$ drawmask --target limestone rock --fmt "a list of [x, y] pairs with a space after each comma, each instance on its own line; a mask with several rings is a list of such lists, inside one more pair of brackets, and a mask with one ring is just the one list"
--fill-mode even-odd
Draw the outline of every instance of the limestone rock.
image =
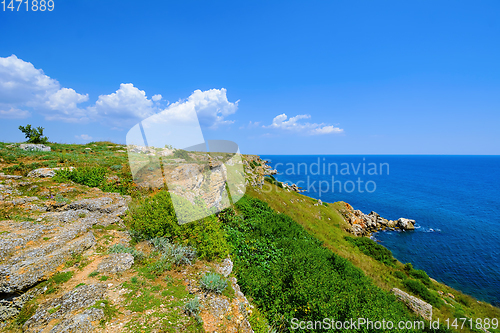
[[354, 210], [352, 206], [345, 202], [344, 204], [346, 208], [340, 210], [340, 211], [346, 221], [352, 226], [349, 231], [357, 236], [368, 236], [372, 233], [382, 229], [390, 228], [388, 229], [398, 228], [402, 230], [414, 230], [416, 221], [404, 218], [401, 218], [396, 221], [388, 220], [380, 217], [380, 215], [373, 211], [368, 214], [365, 214], [359, 210]]
[[50, 152], [52, 148], [43, 144], [22, 144], [18, 147], [21, 149], [27, 151], [41, 151]]
[[[101, 283], [87, 285], [82, 285], [60, 297], [46, 302], [40, 305], [34, 315], [24, 324], [23, 328], [24, 332], [38, 332], [46, 328], [49, 323], [54, 320], [62, 320], [61, 324], [55, 326], [50, 332], [87, 332], [93, 330], [91, 322], [103, 317], [103, 313], [97, 309], [90, 309], [82, 311], [81, 316], [75, 315], [75, 313], [94, 305], [96, 301], [103, 299], [107, 286]], [[72, 326], [75, 330], [71, 330]]]
[[0, 173], [0, 179], [21, 179], [22, 177], [23, 176], [11, 175], [5, 175], [4, 173]]
[[408, 219], [404, 218], [399, 218], [396, 223], [396, 226], [402, 229], [403, 230], [413, 230], [415, 229], [414, 224], [415, 226], [415, 220]]
[[219, 266], [218, 264], [216, 271], [221, 274], [225, 277], [227, 277], [231, 274], [233, 267], [233, 263], [230, 258], [225, 258]]
[[[19, 292], [34, 285], [40, 281], [46, 280], [56, 272], [58, 267], [70, 259], [73, 253], [81, 253], [94, 245], [96, 242], [95, 238], [91, 232], [86, 232], [80, 238], [78, 231], [70, 232], [65, 235], [61, 235], [61, 237], [69, 238], [72, 240], [64, 239], [56, 240], [50, 243], [43, 243], [37, 248], [30, 248], [16, 256], [11, 257], [10, 260], [0, 266], [0, 292], [5, 293]], [[71, 237], [76, 236], [77, 238]]]
[[86, 310], [82, 313], [68, 318], [59, 324], [55, 325], [51, 330], [50, 333], [84, 333], [91, 332], [95, 330], [95, 328], [92, 324], [92, 322], [97, 321], [104, 318], [104, 311], [101, 309], [95, 308], [91, 308]]
[[421, 316], [427, 320], [432, 320], [432, 306], [424, 301], [420, 299], [410, 295], [403, 291], [397, 288], [393, 288], [391, 291], [399, 300], [404, 302], [408, 307], [410, 309]]
[[108, 255], [102, 259], [101, 263], [98, 265], [97, 270], [101, 273], [116, 273], [125, 271], [131, 268], [134, 262], [134, 258], [131, 254], [127, 253], [114, 253]]
[[56, 172], [56, 170], [66, 169], [70, 170], [70, 171], [74, 169], [73, 167], [68, 167], [70, 168], [44, 168], [36, 169], [28, 173], [27, 177], [38, 178], [50, 178], [55, 176]]

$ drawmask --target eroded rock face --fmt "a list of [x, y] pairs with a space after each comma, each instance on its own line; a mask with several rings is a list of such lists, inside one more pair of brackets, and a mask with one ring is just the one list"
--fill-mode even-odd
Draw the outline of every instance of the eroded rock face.
[[72, 229], [64, 231], [54, 242], [46, 244], [33, 248], [28, 248], [14, 255], [7, 261], [0, 265], [0, 293], [7, 293], [20, 292], [34, 285], [39, 282], [49, 278], [58, 270], [56, 269], [71, 258], [72, 254], [76, 254], [81, 253], [91, 247], [95, 244], [95, 238], [91, 232], [88, 232], [83, 228], [79, 230]]
[[424, 301], [420, 299], [410, 295], [403, 291], [397, 288], [394, 288], [390, 291], [401, 301], [405, 303], [408, 307], [410, 309], [427, 320], [432, 320], [432, 306]]
[[63, 320], [60, 324], [54, 326], [50, 332], [89, 332], [93, 330], [92, 321], [96, 321], [104, 316], [102, 309], [87, 309], [95, 304], [99, 300], [103, 299], [107, 286], [101, 283], [87, 285], [82, 285], [58, 298], [40, 304], [34, 315], [24, 324], [23, 329], [26, 332], [38, 332], [43, 329], [53, 320]]
[[59, 324], [55, 325], [50, 331], [50, 333], [82, 333], [91, 332], [95, 330], [95, 326], [91, 322], [97, 322], [104, 317], [104, 312], [102, 309], [92, 308], [86, 310], [82, 313], [69, 317]]
[[[92, 199], [79, 200], [59, 208], [62, 211], [52, 211], [40, 214], [38, 219], [39, 223], [27, 222], [20, 222], [9, 220], [0, 221], [0, 319], [5, 320], [18, 314], [24, 304], [37, 295], [38, 289], [34, 286], [43, 281], [48, 279], [60, 270], [67, 261], [91, 248], [97, 243], [91, 229], [95, 225], [101, 225], [106, 226], [113, 223], [121, 224], [119, 217], [126, 212], [129, 198], [115, 193], [110, 193], [103, 196]], [[22, 209], [30, 209], [32, 203], [37, 203], [41, 200], [37, 197], [13, 198], [8, 204], [14, 206], [18, 206]], [[118, 268], [131, 267], [130, 257]], [[41, 204], [50, 205], [50, 201]]]

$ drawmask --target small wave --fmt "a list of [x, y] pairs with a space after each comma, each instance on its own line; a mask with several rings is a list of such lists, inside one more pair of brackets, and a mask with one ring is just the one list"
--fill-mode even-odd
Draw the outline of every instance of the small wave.
[[420, 228], [423, 230], [419, 230], [426, 233], [441, 232], [441, 229], [427, 228]]

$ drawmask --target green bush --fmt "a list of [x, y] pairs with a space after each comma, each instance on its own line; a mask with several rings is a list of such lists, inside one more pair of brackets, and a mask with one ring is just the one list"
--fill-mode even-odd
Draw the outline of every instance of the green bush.
[[57, 170], [54, 180], [59, 181], [65, 181], [70, 180], [76, 183], [84, 185], [91, 187], [98, 187], [103, 184], [106, 178], [107, 173], [107, 169], [102, 167], [82, 167], [71, 170], [67, 169]]
[[348, 236], [343, 237], [350, 243], [356, 246], [365, 254], [389, 266], [393, 267], [396, 261], [392, 254], [393, 253], [381, 245], [376, 243], [376, 242], [369, 238], [363, 237], [355, 238]]
[[[199, 220], [181, 225], [178, 224], [173, 204], [170, 196], [167, 191], [161, 191], [152, 196], [138, 201], [135, 205], [131, 205], [129, 213], [132, 218], [130, 223], [131, 228], [148, 239], [152, 239], [158, 237], [164, 237], [177, 244], [190, 245], [196, 249], [199, 257], [204, 259], [211, 260], [218, 258], [225, 258], [229, 253], [230, 249], [226, 239], [227, 235], [222, 226], [222, 223], [214, 216], [209, 216]], [[183, 198], [177, 198], [179, 203]]]
[[407, 279], [407, 275], [400, 271], [394, 271], [393, 274], [397, 278], [402, 280]]
[[259, 310], [273, 327], [290, 327], [290, 322], [294, 317], [301, 321], [321, 321], [325, 318], [332, 318], [339, 322], [353, 318], [368, 318], [373, 321], [382, 320], [390, 321], [410, 320], [413, 316], [401, 302], [397, 302], [395, 296], [375, 286], [371, 280], [348, 260], [337, 255], [327, 248], [318, 240], [312, 236], [301, 226], [285, 214], [278, 214], [265, 203], [246, 195], [235, 204], [241, 218], [228, 218], [229, 222], [225, 224], [234, 251], [232, 256], [239, 285], [244, 293], [253, 299]]
[[199, 298], [197, 295], [195, 298], [190, 300], [185, 304], [184, 308], [186, 312], [190, 315], [196, 316], [197, 315], [200, 313], [200, 309], [201, 305], [200, 304]]
[[63, 197], [62, 194], [58, 193], [55, 197], [54, 200], [58, 203], [63, 203], [67, 204], [71, 201], [68, 199]]
[[215, 273], [207, 273], [201, 278], [200, 283], [201, 288], [207, 291], [218, 293], [221, 294], [228, 285], [227, 281], [224, 279], [222, 275]]
[[43, 136], [43, 132], [44, 128], [40, 127], [34, 128], [33, 129], [29, 123], [28, 125], [24, 126], [19, 126], [19, 130], [20, 130], [24, 133], [28, 143], [37, 144], [44, 144], [48, 143], [48, 138]]
[[283, 188], [283, 184], [275, 179], [272, 175], [271, 175], [264, 177], [264, 180], [281, 188]]
[[185, 246], [171, 243], [165, 238], [155, 238], [150, 241], [154, 246], [156, 250], [160, 251], [165, 258], [167, 258], [177, 265], [191, 265], [196, 256], [196, 252], [193, 248], [189, 246]]
[[403, 283], [408, 290], [414, 294], [421, 297], [424, 300], [436, 307], [440, 307], [445, 304], [438, 296], [434, 294], [420, 281], [411, 279], [406, 279]]
[[404, 270], [408, 272], [412, 271], [413, 269], [414, 271], [412, 264], [410, 263], [406, 263], [404, 266]]
[[409, 275], [421, 281], [422, 282], [427, 286], [431, 286], [432, 284], [432, 283], [429, 277], [425, 271], [421, 270], [415, 270], [413, 269], [409, 271]]
[[201, 310], [201, 306], [198, 295], [197, 297], [196, 295], [195, 298], [188, 301], [184, 306], [184, 310], [187, 314], [195, 317], [196, 321], [200, 324], [203, 322], [201, 317], [199, 314]]

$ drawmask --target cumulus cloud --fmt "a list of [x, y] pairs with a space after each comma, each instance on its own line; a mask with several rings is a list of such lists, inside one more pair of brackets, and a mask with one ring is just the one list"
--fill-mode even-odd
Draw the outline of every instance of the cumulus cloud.
[[[32, 108], [43, 115], [48, 119], [53, 120], [62, 120], [71, 122], [87, 120], [86, 110], [78, 108], [77, 104], [84, 102], [88, 100], [88, 95], [83, 95], [78, 93], [72, 89], [62, 88], [58, 81], [47, 76], [41, 69], [37, 69], [30, 63], [11, 55], [12, 56], [4, 58], [0, 57], [0, 102], [4, 109]], [[23, 111], [25, 116], [29, 111]]]
[[310, 131], [311, 134], [314, 135], [326, 134], [333, 133], [342, 133], [343, 131], [343, 129], [330, 125], [328, 126], [327, 126], [316, 128]]
[[23, 110], [17, 109], [13, 107], [8, 108], [10, 109], [2, 110], [1, 108], [1, 104], [0, 107], [0, 118], [7, 119], [22, 119], [27, 118], [31, 116], [30, 112]]
[[79, 135], [74, 136], [78, 139], [85, 141], [91, 141], [93, 138], [90, 136], [86, 134], [82, 134], [80, 135]]
[[265, 128], [271, 128], [297, 132], [303, 133], [309, 135], [318, 135], [336, 133], [342, 133], [343, 129], [322, 123], [316, 123], [302, 122], [299, 120], [312, 118], [311, 116], [306, 114], [304, 115], [299, 115], [290, 118], [284, 113], [277, 116], [273, 119], [272, 124], [267, 126], [262, 126]]
[[105, 121], [117, 126], [127, 126], [146, 118], [158, 112], [158, 109], [153, 106], [153, 101], [147, 98], [145, 91], [138, 89], [131, 83], [122, 83], [116, 92], [106, 95], [100, 95], [94, 106], [87, 108], [90, 112], [91, 117]]
[[193, 109], [197, 114], [198, 118], [201, 125], [213, 128], [216, 128], [221, 125], [230, 124], [235, 122], [224, 118], [235, 113], [237, 110], [239, 100], [233, 103], [228, 101], [226, 89], [222, 88], [220, 89], [211, 89], [206, 91], [196, 90], [189, 96], [187, 100], [177, 102], [171, 104], [167, 107], [166, 111], [181, 118], [183, 114], [189, 114]]
[[48, 76], [40, 69], [36, 68], [30, 63], [11, 55], [5, 58], [0, 57], [0, 118], [25, 118], [29, 116], [31, 111], [41, 114], [48, 120], [58, 120], [68, 122], [85, 122], [98, 121], [107, 124], [116, 129], [124, 129], [155, 114], [161, 113], [165, 115], [165, 119], [175, 119], [180, 120], [195, 111], [201, 125], [213, 128], [234, 122], [225, 118], [230, 115], [235, 113], [238, 107], [238, 102], [228, 102], [226, 89], [195, 90], [187, 99], [173, 103], [162, 109], [160, 102], [163, 97], [159, 93], [148, 98], [145, 91], [141, 90], [130, 83], [122, 83], [116, 92], [100, 95], [94, 105], [82, 108], [80, 104], [89, 101], [89, 94], [81, 94], [70, 88], [62, 87], [58, 81]]

